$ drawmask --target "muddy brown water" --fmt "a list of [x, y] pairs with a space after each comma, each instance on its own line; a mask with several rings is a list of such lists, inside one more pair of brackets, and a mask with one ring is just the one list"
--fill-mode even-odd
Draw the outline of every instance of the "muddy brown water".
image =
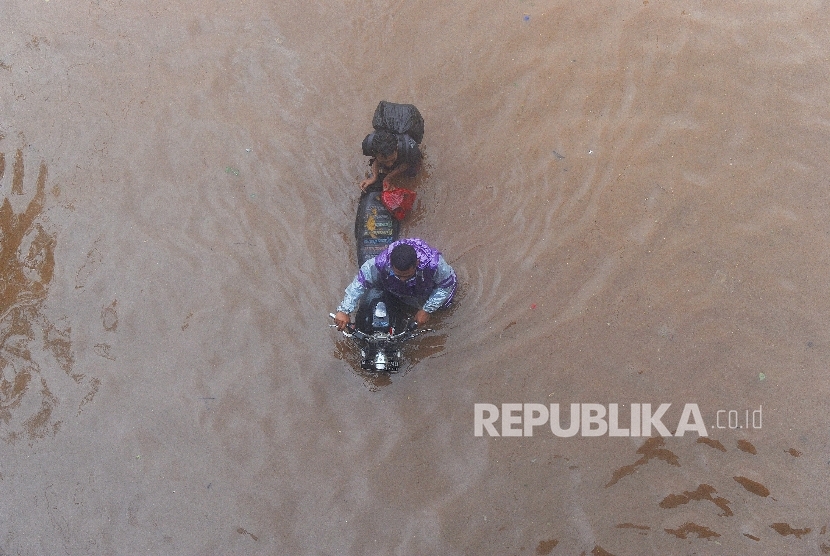
[[[775, 3], [482, 1], [478, 2], [144, 2], [52, 0], [2, 3], [0, 47], [0, 312], [0, 554], [830, 554], [827, 415], [830, 299], [829, 15], [823, 2]], [[326, 325], [356, 267], [352, 228], [360, 179], [367, 167], [359, 148], [380, 99], [417, 104], [426, 121], [424, 173], [412, 184], [420, 198], [403, 229], [439, 247], [460, 277], [459, 302], [409, 354], [405, 371], [387, 378], [361, 374], [349, 347]], [[558, 437], [543, 425], [530, 437], [474, 436], [474, 404], [537, 403], [620, 405], [672, 403], [664, 422], [674, 431], [684, 404], [698, 404], [709, 437]], [[729, 428], [748, 413], [761, 408], [761, 428]]]

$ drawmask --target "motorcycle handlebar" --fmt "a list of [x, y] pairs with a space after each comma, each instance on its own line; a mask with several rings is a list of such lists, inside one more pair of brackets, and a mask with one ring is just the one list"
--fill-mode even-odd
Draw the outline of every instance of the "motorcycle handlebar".
[[[418, 323], [414, 321], [410, 321], [402, 332], [391, 336], [387, 339], [395, 341], [400, 340], [409, 335], [413, 337], [423, 333], [430, 332], [432, 329], [421, 328], [420, 330]], [[347, 325], [346, 330], [342, 331], [344, 335], [357, 337], [359, 339], [368, 339], [372, 337], [357, 329], [355, 323], [350, 323]], [[333, 319], [337, 316], [333, 312], [328, 315]], [[332, 327], [337, 326], [332, 324]]]
[[[364, 339], [368, 337], [366, 334], [358, 330], [357, 329], [355, 324], [350, 322], [342, 332], [345, 335], [350, 337], [353, 336], [357, 337], [359, 339]], [[337, 316], [333, 312], [328, 315], [333, 319]], [[331, 324], [330, 327], [336, 327], [336, 324]]]

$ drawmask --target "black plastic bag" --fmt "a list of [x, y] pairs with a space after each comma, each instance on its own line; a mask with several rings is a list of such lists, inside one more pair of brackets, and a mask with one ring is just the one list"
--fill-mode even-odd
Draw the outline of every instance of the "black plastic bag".
[[[402, 160], [408, 161], [417, 159], [421, 156], [418, 144], [415, 139], [406, 134], [397, 134], [397, 150]], [[362, 143], [362, 151], [365, 156], [376, 156], [377, 153], [373, 144], [375, 136], [375, 132], [367, 134]]]
[[424, 132], [424, 121], [419, 111], [414, 105], [408, 104], [398, 104], [385, 101], [381, 101], [378, 105], [375, 111], [372, 122], [373, 128], [378, 131], [383, 130], [399, 135], [404, 134], [409, 135], [416, 143], [420, 144], [423, 138]]

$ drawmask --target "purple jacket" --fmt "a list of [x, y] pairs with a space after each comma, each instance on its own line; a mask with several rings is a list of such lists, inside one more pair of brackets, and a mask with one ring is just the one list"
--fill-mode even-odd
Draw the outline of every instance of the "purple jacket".
[[[444, 260], [440, 253], [419, 238], [408, 238], [394, 242], [374, 258], [365, 262], [354, 280], [346, 290], [346, 295], [337, 310], [349, 313], [354, 310], [361, 296], [369, 289], [376, 288], [389, 292], [408, 304], [431, 313], [438, 309], [449, 305], [457, 288], [457, 279], [454, 271]], [[418, 262], [415, 276], [404, 282], [394, 276], [389, 258], [392, 250], [399, 244], [410, 244], [416, 251]]]

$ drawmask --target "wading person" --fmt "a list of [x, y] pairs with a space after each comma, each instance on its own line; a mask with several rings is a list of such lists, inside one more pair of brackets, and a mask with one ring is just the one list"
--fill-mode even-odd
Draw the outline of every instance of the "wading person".
[[363, 180], [360, 184], [361, 190], [365, 191], [380, 180], [384, 192], [395, 188], [393, 180], [399, 175], [403, 174], [407, 177], [415, 177], [420, 169], [421, 155], [418, 145], [409, 135], [398, 135], [385, 131], [377, 131], [367, 136], [363, 143], [364, 155], [371, 156], [370, 165], [371, 176]]
[[394, 242], [375, 257], [368, 260], [362, 265], [357, 275], [345, 291], [345, 295], [337, 310], [335, 321], [338, 330], [343, 330], [350, 322], [350, 315], [368, 292], [376, 293], [384, 293], [416, 310], [414, 320], [419, 325], [425, 324], [434, 311], [450, 306], [457, 287], [456, 273], [439, 252], [420, 239], [410, 238]]

